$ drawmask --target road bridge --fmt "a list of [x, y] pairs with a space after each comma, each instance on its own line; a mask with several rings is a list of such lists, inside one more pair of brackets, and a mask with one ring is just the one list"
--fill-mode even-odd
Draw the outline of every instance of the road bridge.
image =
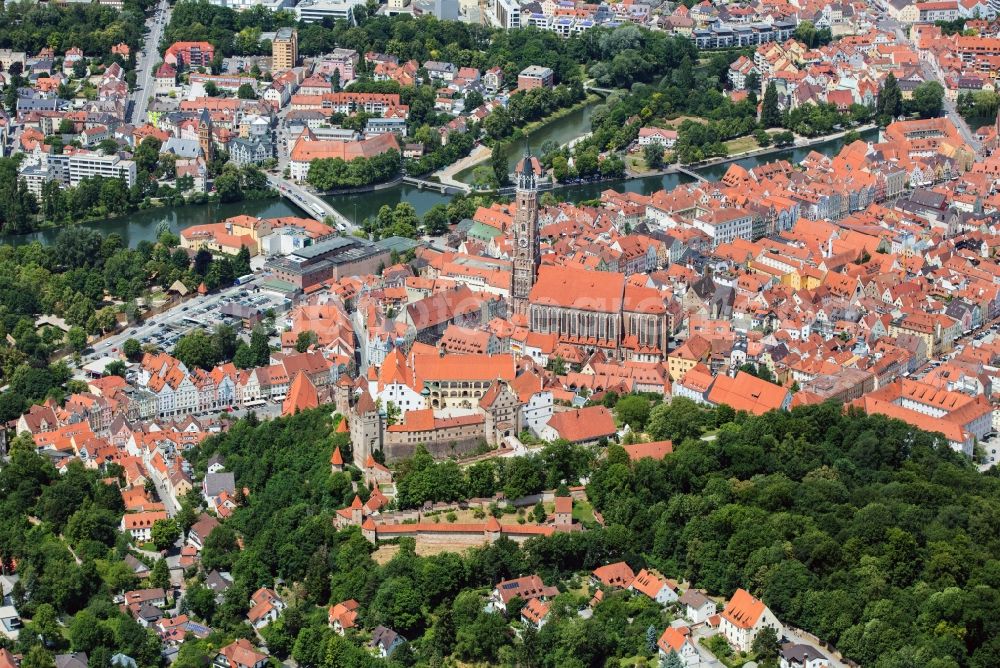
[[328, 218], [334, 221], [335, 226], [342, 232], [353, 232], [357, 227], [353, 222], [349, 220], [325, 200], [293, 182], [268, 174], [268, 182], [281, 196], [286, 198], [311, 217], [323, 223]]

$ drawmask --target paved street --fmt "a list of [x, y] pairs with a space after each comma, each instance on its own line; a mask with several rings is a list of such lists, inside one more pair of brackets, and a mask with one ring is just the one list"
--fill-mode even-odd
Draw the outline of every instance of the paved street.
[[[948, 118], [958, 129], [963, 138], [973, 149], [977, 153], [981, 152], [982, 148], [981, 144], [965, 120], [957, 111], [955, 103], [945, 98], [943, 103], [944, 109]], [[929, 62], [920, 60], [921, 72], [928, 81], [935, 80], [941, 83], [942, 79], [939, 71]]]
[[171, 7], [166, 0], [161, 0], [147, 24], [148, 31], [141, 51], [136, 54], [136, 89], [129, 94], [130, 108], [126, 120], [134, 124], [141, 124], [145, 118], [149, 98], [152, 94], [152, 80], [155, 67], [160, 60], [158, 49], [165, 27], [170, 18]]
[[[946, 116], [958, 129], [964, 140], [978, 153], [982, 151], [982, 146], [973, 131], [957, 111], [955, 104], [945, 98], [943, 106]], [[878, 22], [878, 29], [895, 32], [898, 40], [902, 42], [909, 42], [904, 26], [891, 18], [886, 17]], [[942, 84], [942, 74], [929, 62], [925, 60], [920, 60], [919, 65], [923, 76], [926, 81], [937, 81]]]

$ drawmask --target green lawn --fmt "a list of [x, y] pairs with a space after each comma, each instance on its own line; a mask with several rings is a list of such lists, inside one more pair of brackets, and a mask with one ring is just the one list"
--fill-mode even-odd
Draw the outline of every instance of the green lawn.
[[640, 174], [648, 171], [648, 168], [643, 157], [641, 152], [639, 153], [627, 155], [625, 159], [626, 169], [631, 172]]
[[732, 155], [745, 152], [759, 148], [759, 146], [755, 139], [751, 136], [744, 136], [724, 142], [729, 155]]
[[595, 521], [593, 507], [589, 501], [575, 501], [573, 508], [573, 520], [586, 525], [593, 524]]

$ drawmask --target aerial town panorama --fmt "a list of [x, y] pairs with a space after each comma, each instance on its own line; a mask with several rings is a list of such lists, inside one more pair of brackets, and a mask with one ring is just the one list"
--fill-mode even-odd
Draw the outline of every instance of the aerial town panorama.
[[0, 668], [998, 668], [1000, 652], [1000, 0], [975, 0], [11, 0], [0, 12]]

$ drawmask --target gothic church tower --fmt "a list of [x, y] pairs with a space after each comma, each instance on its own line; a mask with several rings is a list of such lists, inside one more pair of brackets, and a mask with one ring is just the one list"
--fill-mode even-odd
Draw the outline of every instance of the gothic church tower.
[[510, 296], [510, 316], [521, 315], [526, 323], [528, 316], [529, 296], [536, 279], [540, 262], [540, 245], [538, 231], [538, 178], [542, 172], [538, 159], [527, 154], [517, 165], [514, 176], [516, 185], [515, 198], [516, 209], [513, 222], [514, 234], [513, 263]]

